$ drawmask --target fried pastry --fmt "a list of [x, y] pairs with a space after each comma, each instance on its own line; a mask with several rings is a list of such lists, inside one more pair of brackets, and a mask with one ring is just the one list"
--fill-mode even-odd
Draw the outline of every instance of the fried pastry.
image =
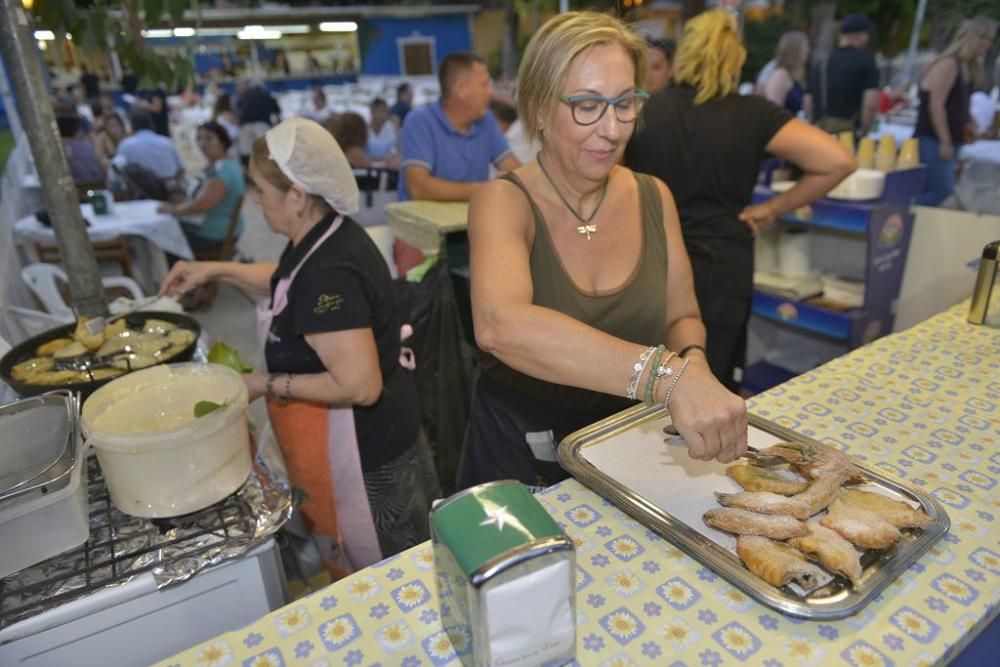
[[869, 510], [897, 528], [925, 528], [932, 523], [933, 519], [920, 509], [916, 509], [904, 502], [887, 497], [881, 494], [852, 489], [843, 491], [840, 498], [847, 504]]
[[843, 471], [850, 472], [845, 483], [860, 483], [864, 480], [847, 455], [835, 450], [798, 442], [784, 442], [753, 452], [748, 452], [747, 457], [752, 459], [756, 465], [773, 465], [781, 463], [788, 463], [799, 473], [811, 479], [818, 479]]
[[727, 475], [733, 479], [749, 492], [769, 492], [788, 496], [800, 493], [808, 487], [808, 481], [790, 479], [779, 474], [775, 471], [760, 466], [743, 464], [729, 466], [726, 471]]
[[777, 587], [783, 586], [792, 581], [799, 583], [804, 589], [813, 590], [827, 576], [820, 568], [808, 562], [798, 550], [787, 544], [771, 540], [765, 537], [745, 535], [737, 538], [737, 553], [750, 570], [770, 584]]
[[846, 540], [838, 533], [822, 525], [810, 523], [806, 524], [809, 534], [803, 537], [794, 537], [788, 540], [790, 544], [831, 571], [842, 574], [856, 584], [862, 573], [862, 567], [860, 561], [860, 555], [851, 543]]
[[805, 523], [790, 516], [759, 514], [741, 509], [729, 508], [719, 508], [710, 510], [703, 515], [703, 519], [708, 526], [732, 533], [743, 535], [756, 535], [768, 537], [777, 540], [785, 540], [792, 537], [808, 535], [808, 530]]
[[838, 498], [830, 505], [827, 515], [819, 520], [822, 525], [835, 531], [854, 545], [868, 549], [885, 549], [894, 544], [900, 539], [901, 535], [898, 529], [875, 513], [863, 508], [849, 504]]
[[804, 520], [824, 509], [837, 498], [840, 486], [850, 473], [843, 471], [837, 471], [828, 476], [814, 480], [804, 492], [790, 497], [768, 492], [741, 492], [733, 494], [715, 493], [719, 503], [726, 507], [734, 507], [771, 515], [787, 515], [800, 520]]

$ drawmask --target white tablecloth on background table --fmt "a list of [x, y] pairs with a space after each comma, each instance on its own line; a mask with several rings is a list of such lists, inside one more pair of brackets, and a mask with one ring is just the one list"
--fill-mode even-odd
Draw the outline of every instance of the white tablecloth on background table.
[[[140, 242], [131, 244], [135, 276], [147, 293], [153, 292], [166, 272], [166, 260], [163, 253], [169, 253], [188, 260], [193, 259], [193, 253], [177, 219], [171, 215], [157, 212], [157, 208], [162, 202], [154, 200], [115, 202], [111, 214], [96, 216], [90, 204], [81, 204], [81, 212], [90, 225], [87, 229], [89, 238], [95, 242], [112, 240], [121, 236], [129, 236]], [[53, 229], [40, 223], [34, 216], [28, 216], [15, 223], [14, 231], [17, 242], [28, 245], [35, 243], [54, 245], [56, 241]]]
[[955, 196], [963, 209], [973, 212], [1000, 215], [1000, 141], [981, 140], [961, 147], [958, 157], [961, 164], [961, 169], [955, 189]]

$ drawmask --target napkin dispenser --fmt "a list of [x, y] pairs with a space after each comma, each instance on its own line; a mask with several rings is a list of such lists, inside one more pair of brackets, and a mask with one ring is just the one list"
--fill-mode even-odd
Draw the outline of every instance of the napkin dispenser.
[[994, 241], [984, 247], [972, 299], [968, 321], [975, 324], [983, 324], [1000, 328], [1000, 281], [998, 255], [1000, 255], [1000, 241]]
[[526, 667], [562, 665], [573, 660], [575, 653], [575, 553], [572, 541], [520, 481], [506, 480], [478, 485], [450, 497], [433, 508], [430, 517], [441, 621], [450, 644], [465, 667], [482, 666]]

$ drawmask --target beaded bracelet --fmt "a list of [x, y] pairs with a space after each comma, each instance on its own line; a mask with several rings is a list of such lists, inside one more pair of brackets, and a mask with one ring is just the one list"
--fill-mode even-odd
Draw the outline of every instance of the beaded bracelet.
[[285, 395], [281, 396], [275, 392], [273, 384], [278, 374], [269, 374], [266, 384], [266, 394], [279, 405], [284, 405], [288, 403], [290, 398], [290, 393], [291, 375], [285, 372]]
[[648, 365], [650, 358], [657, 349], [655, 346], [650, 346], [642, 352], [638, 360], [633, 367], [634, 371], [630, 377], [627, 387], [626, 395], [628, 399], [633, 400], [637, 399], [636, 392], [640, 380]]
[[657, 384], [662, 378], [670, 376], [674, 373], [673, 367], [668, 365], [673, 358], [677, 356], [674, 352], [670, 352], [665, 359], [661, 359], [660, 363], [654, 366], [650, 374], [653, 379], [653, 389], [650, 393], [646, 404], [651, 406], [655, 404], [656, 390]]
[[656, 378], [655, 369], [660, 365], [660, 361], [665, 350], [665, 346], [663, 345], [658, 346], [653, 358], [651, 366], [653, 370], [648, 374], [645, 389], [645, 397], [644, 401], [646, 405], [653, 405], [653, 393]]
[[673, 392], [680, 380], [690, 361], [689, 359], [685, 359], [679, 370], [675, 376], [672, 385], [668, 388], [663, 404], [669, 411], [669, 403]]

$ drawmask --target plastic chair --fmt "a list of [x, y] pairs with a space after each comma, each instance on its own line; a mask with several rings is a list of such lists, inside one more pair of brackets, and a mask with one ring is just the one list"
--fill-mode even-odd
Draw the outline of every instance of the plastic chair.
[[[65, 272], [59, 267], [53, 264], [41, 263], [34, 263], [23, 268], [21, 274], [23, 280], [49, 313], [68, 320], [72, 320], [74, 316], [73, 311], [64, 299], [60, 286], [68, 284], [68, 278]], [[133, 299], [140, 299], [145, 296], [141, 288], [135, 280], [126, 276], [111, 276], [102, 278], [102, 283], [105, 288], [116, 288], [123, 289], [129, 293]]]
[[386, 263], [392, 279], [399, 277], [395, 263], [393, 251], [395, 238], [388, 224], [383, 225], [369, 226], [363, 227], [378, 248]]

